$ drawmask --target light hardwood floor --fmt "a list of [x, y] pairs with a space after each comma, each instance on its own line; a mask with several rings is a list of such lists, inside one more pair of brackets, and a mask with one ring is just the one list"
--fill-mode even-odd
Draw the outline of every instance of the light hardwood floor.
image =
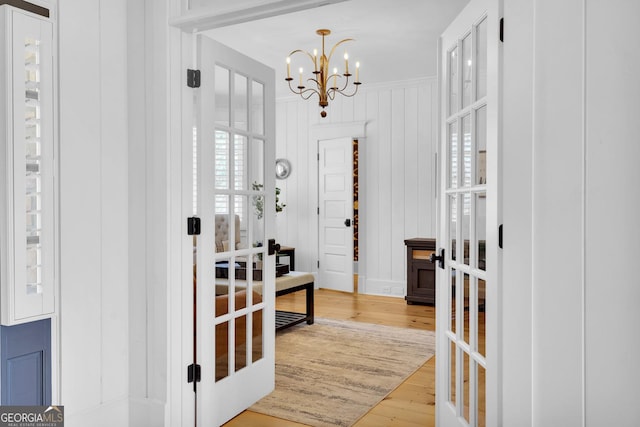
[[[403, 298], [384, 297], [345, 293], [321, 289], [315, 292], [315, 316], [336, 319], [359, 321], [377, 324], [435, 331], [435, 307], [422, 305], [408, 305]], [[381, 402], [356, 423], [355, 427], [383, 426], [428, 427], [435, 425], [435, 357], [433, 357]], [[299, 427], [305, 425], [248, 411], [245, 411], [224, 425], [228, 427]], [[304, 312], [305, 296], [302, 291], [277, 298], [276, 304], [278, 309]]]

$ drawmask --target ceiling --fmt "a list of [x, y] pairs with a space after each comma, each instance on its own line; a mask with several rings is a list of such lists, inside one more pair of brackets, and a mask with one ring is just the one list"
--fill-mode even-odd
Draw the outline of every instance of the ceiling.
[[[316, 29], [323, 28], [331, 29], [332, 33], [326, 40], [326, 52], [337, 42], [345, 38], [352, 38], [356, 41], [343, 44], [337, 51], [331, 64], [331, 69], [335, 66], [342, 72], [344, 65], [343, 55], [345, 51], [349, 52], [351, 73], [357, 60], [361, 63], [360, 80], [365, 84], [399, 81], [437, 75], [437, 39], [446, 27], [466, 4], [467, 0], [349, 0], [329, 5], [214, 29], [204, 32], [210, 37], [275, 69], [276, 73], [276, 96], [281, 97], [291, 95], [285, 82], [286, 68], [285, 58], [296, 48], [312, 52], [314, 48], [321, 49], [321, 37], [316, 34]], [[312, 68], [310, 59], [299, 54], [292, 57], [292, 75], [302, 66], [308, 71]]]

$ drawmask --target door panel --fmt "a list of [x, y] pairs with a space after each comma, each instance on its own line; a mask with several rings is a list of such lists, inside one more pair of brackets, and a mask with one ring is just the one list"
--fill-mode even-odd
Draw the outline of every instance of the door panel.
[[349, 292], [353, 292], [353, 249], [354, 245], [352, 224], [353, 220], [353, 147], [351, 138], [344, 138], [332, 140], [319, 140], [319, 272], [318, 283], [319, 287]]
[[221, 425], [273, 390], [275, 366], [275, 257], [266, 253], [266, 238], [275, 234], [275, 177], [269, 172], [275, 163], [274, 132], [274, 71], [204, 36], [198, 36], [198, 52], [201, 74], [201, 87], [197, 96], [197, 176], [196, 205], [202, 225], [202, 234], [197, 238], [196, 253], [196, 363], [201, 366], [201, 382], [196, 384], [196, 420], [198, 425]]
[[[437, 334], [438, 338], [437, 385], [438, 426], [475, 426], [498, 425], [498, 389], [497, 318], [499, 307], [497, 303], [497, 233], [486, 233], [491, 229], [496, 230], [499, 199], [497, 180], [497, 115], [498, 0], [472, 0], [440, 37], [441, 73], [441, 151], [438, 234], [440, 244], [445, 250], [444, 268], [438, 270]], [[495, 70], [490, 76], [488, 69]]]

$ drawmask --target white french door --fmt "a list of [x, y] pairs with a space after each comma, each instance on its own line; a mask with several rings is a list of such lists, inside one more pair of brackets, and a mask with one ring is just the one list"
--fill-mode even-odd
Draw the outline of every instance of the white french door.
[[353, 262], [354, 240], [352, 223], [353, 219], [353, 140], [349, 138], [336, 139], [319, 141], [319, 186], [319, 256], [318, 287], [353, 293]]
[[221, 425], [273, 390], [275, 365], [275, 258], [268, 249], [268, 237], [275, 235], [275, 115], [275, 75], [273, 70], [200, 34], [197, 39], [198, 67], [201, 73], [201, 87], [196, 93], [197, 186], [194, 192], [194, 206], [201, 221], [201, 234], [197, 237], [196, 254], [197, 272], [196, 276], [195, 359], [201, 369], [200, 382], [196, 383], [196, 424], [203, 426]]
[[438, 244], [442, 258], [437, 275], [437, 420], [439, 426], [500, 426], [498, 411], [499, 400], [498, 317], [500, 309], [497, 296], [499, 259], [498, 237], [499, 190], [498, 167], [498, 108], [499, 0], [472, 0], [440, 37], [440, 77], [441, 103], [440, 154]]

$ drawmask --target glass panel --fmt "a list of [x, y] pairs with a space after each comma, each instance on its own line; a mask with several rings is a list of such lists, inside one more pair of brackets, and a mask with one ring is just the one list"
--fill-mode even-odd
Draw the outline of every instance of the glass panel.
[[477, 427], [486, 427], [486, 394], [485, 390], [486, 378], [486, 374], [485, 369], [481, 365], [477, 365], [478, 386], [477, 387]]
[[451, 259], [455, 261], [457, 259], [456, 256], [457, 222], [458, 224], [457, 205], [457, 196], [453, 195], [449, 197], [449, 213], [450, 223], [449, 230], [451, 254]]
[[264, 135], [265, 130], [264, 129], [265, 112], [264, 105], [264, 84], [254, 81], [252, 83], [252, 102], [251, 106], [252, 116], [252, 132], [260, 135]]
[[230, 167], [231, 157], [230, 136], [228, 132], [216, 130], [215, 135], [215, 189], [229, 189], [230, 183]]
[[449, 114], [453, 114], [458, 111], [458, 51], [457, 46], [450, 51], [449, 56]]
[[487, 109], [486, 105], [477, 110], [476, 115], [476, 148], [477, 152], [476, 159], [476, 184], [487, 184], [486, 171], [486, 153], [487, 131]]
[[216, 301], [215, 308], [215, 317], [221, 316], [229, 312], [229, 304], [228, 300], [229, 288], [229, 276], [235, 274], [235, 269], [230, 263], [230, 259], [221, 259], [216, 261], [215, 270], [216, 281], [215, 288]]
[[[253, 334], [252, 357], [252, 361], [255, 362], [263, 358], [263, 331], [262, 327], [263, 323], [263, 310], [258, 310], [253, 313]], [[254, 297], [254, 303], [256, 300]]]
[[463, 205], [462, 210], [462, 219], [461, 227], [463, 247], [463, 260], [464, 264], [469, 265], [470, 261], [469, 252], [470, 228], [471, 210], [470, 203], [471, 199], [471, 195], [467, 193], [462, 196]]
[[264, 203], [265, 199], [262, 185], [254, 184], [253, 189], [255, 191], [255, 195], [251, 196], [253, 209], [251, 218], [252, 222], [252, 241], [254, 246], [263, 246], [264, 232], [264, 211], [265, 207]]
[[463, 351], [463, 379], [464, 383], [463, 386], [464, 390], [463, 401], [463, 416], [468, 423], [470, 419], [470, 358], [468, 354]]
[[481, 270], [486, 270], [486, 203], [486, 193], [476, 194], [476, 208], [475, 229], [477, 245], [477, 263], [476, 267]]
[[241, 130], [248, 130], [248, 81], [246, 77], [239, 74], [235, 74], [235, 80], [234, 78], [235, 88], [234, 94], [235, 96], [234, 110], [235, 109], [234, 119], [235, 127]]
[[247, 189], [248, 173], [247, 167], [248, 159], [248, 137], [240, 135], [235, 135], [234, 140], [234, 190], [243, 190]]
[[[248, 316], [244, 315], [235, 319], [235, 372], [247, 366], [247, 335], [249, 332], [247, 329], [247, 317]], [[236, 306], [236, 308], [245, 308]]]
[[25, 153], [25, 186], [24, 190], [26, 223], [26, 294], [42, 293], [43, 272], [42, 259], [42, 214], [42, 159], [41, 120], [40, 113], [41, 109], [40, 92], [40, 41], [30, 38], [25, 38], [25, 115], [24, 119], [25, 131], [24, 149]]
[[450, 308], [451, 314], [450, 318], [451, 324], [450, 329], [455, 335], [456, 329], [456, 312], [457, 314], [456, 305], [456, 295], [458, 290], [456, 285], [457, 279], [457, 272], [455, 269], [451, 269], [451, 275], [450, 298], [451, 303]]
[[264, 184], [264, 148], [265, 144], [264, 140], [254, 138], [252, 141], [250, 148], [251, 148], [249, 162], [250, 166], [249, 170], [249, 174], [251, 177], [251, 181], [253, 185], [257, 185], [260, 189]]
[[229, 322], [224, 322], [215, 326], [215, 380], [216, 382], [228, 376], [229, 374], [229, 359], [228, 342]]
[[215, 70], [215, 125], [229, 126], [230, 120], [230, 74], [229, 70], [223, 67], [216, 65]]
[[463, 302], [464, 308], [463, 321], [464, 331], [463, 329], [464, 340], [466, 343], [470, 343], [470, 289], [470, 279], [469, 275], [465, 273], [464, 276], [464, 297]]
[[476, 73], [477, 77], [476, 94], [476, 99], [480, 99], [486, 96], [487, 90], [487, 19], [485, 18], [476, 28]]
[[449, 124], [448, 129], [449, 139], [448, 137], [449, 153], [449, 188], [458, 188], [458, 173], [459, 175], [458, 156], [459, 150], [458, 139], [457, 122], [452, 122], [454, 123]]
[[472, 143], [471, 134], [471, 115], [467, 115], [462, 118], [463, 148], [462, 146], [463, 154], [463, 159], [462, 163], [463, 171], [463, 186], [468, 187], [471, 185], [471, 141]]
[[486, 329], [485, 306], [486, 283], [483, 279], [478, 279], [478, 287], [477, 291], [478, 305], [477, 338], [477, 350], [481, 355], [486, 356], [485, 329]]
[[462, 40], [462, 75], [463, 79], [462, 92], [462, 108], [467, 107], [472, 101], [471, 97], [472, 91], [472, 42], [471, 33]]
[[234, 198], [235, 226], [235, 238], [233, 246], [234, 250], [250, 248], [248, 243], [250, 238], [249, 221], [248, 222], [249, 212], [248, 196], [235, 195]]
[[449, 395], [449, 400], [455, 407], [456, 403], [456, 357], [457, 349], [455, 343], [451, 340], [449, 349], [450, 353], [449, 354], [450, 358], [449, 381], [450, 386]]

